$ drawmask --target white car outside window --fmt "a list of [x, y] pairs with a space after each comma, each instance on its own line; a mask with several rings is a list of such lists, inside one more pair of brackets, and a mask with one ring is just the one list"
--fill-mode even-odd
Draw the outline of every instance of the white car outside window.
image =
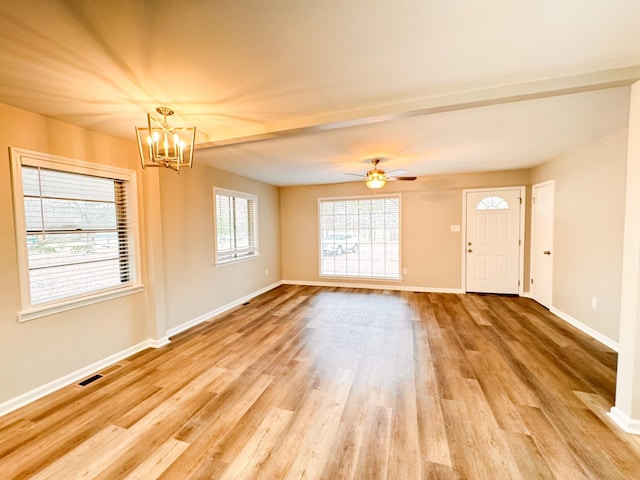
[[322, 247], [323, 255], [340, 255], [346, 252], [358, 252], [358, 239], [356, 235], [352, 233], [334, 233], [326, 236], [322, 243]]

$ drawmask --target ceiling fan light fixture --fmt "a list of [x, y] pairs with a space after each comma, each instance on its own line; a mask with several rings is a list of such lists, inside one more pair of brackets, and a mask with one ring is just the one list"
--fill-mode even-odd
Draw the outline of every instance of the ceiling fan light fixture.
[[377, 189], [381, 188], [385, 185], [386, 181], [383, 173], [382, 176], [376, 172], [368, 174], [365, 184], [371, 189]]
[[156, 112], [163, 116], [161, 121], [147, 113], [147, 127], [136, 127], [136, 133], [142, 167], [163, 167], [170, 168], [179, 173], [182, 167], [192, 168], [196, 127], [169, 127], [167, 117], [173, 115], [174, 111], [166, 107], [157, 107]]
[[382, 188], [386, 183], [388, 181], [404, 180], [409, 181], [416, 180], [417, 177], [397, 176], [392, 173], [403, 173], [407, 170], [401, 169], [392, 171], [390, 176], [387, 176], [384, 170], [377, 168], [381, 158], [374, 158], [370, 160], [374, 167], [365, 174], [346, 173], [348, 175], [352, 175], [360, 177], [364, 180], [367, 187], [374, 190]]

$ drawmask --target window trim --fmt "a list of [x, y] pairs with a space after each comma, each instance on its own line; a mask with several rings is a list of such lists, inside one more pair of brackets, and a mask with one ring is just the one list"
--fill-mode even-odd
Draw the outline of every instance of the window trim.
[[[252, 260], [260, 257], [259, 238], [259, 216], [258, 212], [259, 208], [258, 195], [213, 186], [213, 196], [212, 200], [213, 206], [213, 232], [214, 236], [213, 241], [214, 247], [213, 252], [214, 254], [213, 263], [216, 267], [220, 267]], [[221, 261], [218, 258], [218, 238], [217, 215], [217, 195], [222, 195], [246, 199], [253, 202], [253, 227], [255, 252], [251, 255], [247, 255], [239, 257], [226, 259]]]
[[[353, 280], [368, 280], [382, 282], [391, 282], [398, 283], [403, 281], [403, 256], [402, 247], [403, 243], [402, 238], [403, 227], [402, 218], [402, 193], [391, 193], [389, 194], [381, 194], [350, 196], [320, 197], [317, 200], [318, 241], [317, 247], [316, 251], [318, 255], [318, 278]], [[322, 274], [322, 232], [321, 203], [324, 201], [338, 201], [368, 199], [379, 199], [382, 198], [398, 198], [398, 252], [399, 258], [398, 273], [398, 277], [362, 276]]]
[[[141, 283], [140, 252], [137, 194], [137, 176], [135, 171], [106, 165], [95, 164], [90, 162], [62, 157], [46, 153], [37, 152], [11, 147], [10, 156], [14, 222], [16, 242], [20, 296], [20, 309], [18, 313], [18, 321], [23, 322], [119, 297], [141, 292], [145, 286]], [[128, 197], [130, 222], [131, 242], [134, 251], [131, 256], [130, 268], [133, 278], [130, 284], [122, 286], [115, 286], [37, 305], [31, 305], [29, 267], [22, 173], [22, 166], [33, 166], [72, 173], [127, 181], [131, 193]]]

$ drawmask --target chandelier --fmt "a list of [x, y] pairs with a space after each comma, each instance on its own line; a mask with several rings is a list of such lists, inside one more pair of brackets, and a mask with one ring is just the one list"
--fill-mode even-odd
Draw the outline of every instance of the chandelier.
[[136, 127], [136, 133], [142, 167], [163, 167], [170, 168], [179, 173], [181, 167], [192, 167], [196, 127], [169, 127], [167, 117], [173, 115], [174, 111], [166, 107], [157, 107], [156, 111], [163, 117], [161, 121], [147, 114], [147, 127]]

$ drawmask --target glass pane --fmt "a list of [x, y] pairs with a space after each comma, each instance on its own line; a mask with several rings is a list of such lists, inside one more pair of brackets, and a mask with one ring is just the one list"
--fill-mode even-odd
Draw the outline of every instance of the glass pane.
[[333, 202], [321, 202], [321, 214], [324, 215], [328, 215], [333, 214]]
[[509, 209], [509, 205], [503, 198], [495, 196], [489, 196], [482, 199], [478, 204], [476, 208], [478, 210], [486, 210], [501, 209], [499, 210]]
[[216, 229], [218, 254], [224, 251], [230, 251], [232, 248], [232, 224], [230, 214], [231, 209], [230, 204], [231, 198], [226, 196], [218, 195], [216, 197]]
[[22, 167], [22, 172], [23, 194], [26, 196], [40, 196], [40, 192], [39, 177], [38, 169], [34, 167]]
[[371, 206], [372, 204], [371, 199], [363, 199], [365, 200], [361, 200], [357, 201], [359, 214], [360, 214], [362, 219], [368, 219], [371, 212], [372, 211]]
[[250, 245], [249, 226], [249, 220], [248, 215], [249, 209], [247, 200], [242, 198], [235, 198], [235, 248], [238, 249], [246, 248]]
[[93, 263], [64, 265], [30, 271], [31, 299], [33, 305], [39, 304], [68, 297], [80, 295], [99, 290], [105, 289], [121, 283], [121, 274], [120, 263], [118, 259], [112, 259]]
[[333, 214], [336, 215], [342, 215], [346, 214], [346, 202], [344, 201], [335, 201], [334, 204], [334, 210]]
[[384, 207], [386, 212], [390, 212], [397, 213], [399, 212], [399, 203], [396, 198], [388, 198], [384, 200]]

